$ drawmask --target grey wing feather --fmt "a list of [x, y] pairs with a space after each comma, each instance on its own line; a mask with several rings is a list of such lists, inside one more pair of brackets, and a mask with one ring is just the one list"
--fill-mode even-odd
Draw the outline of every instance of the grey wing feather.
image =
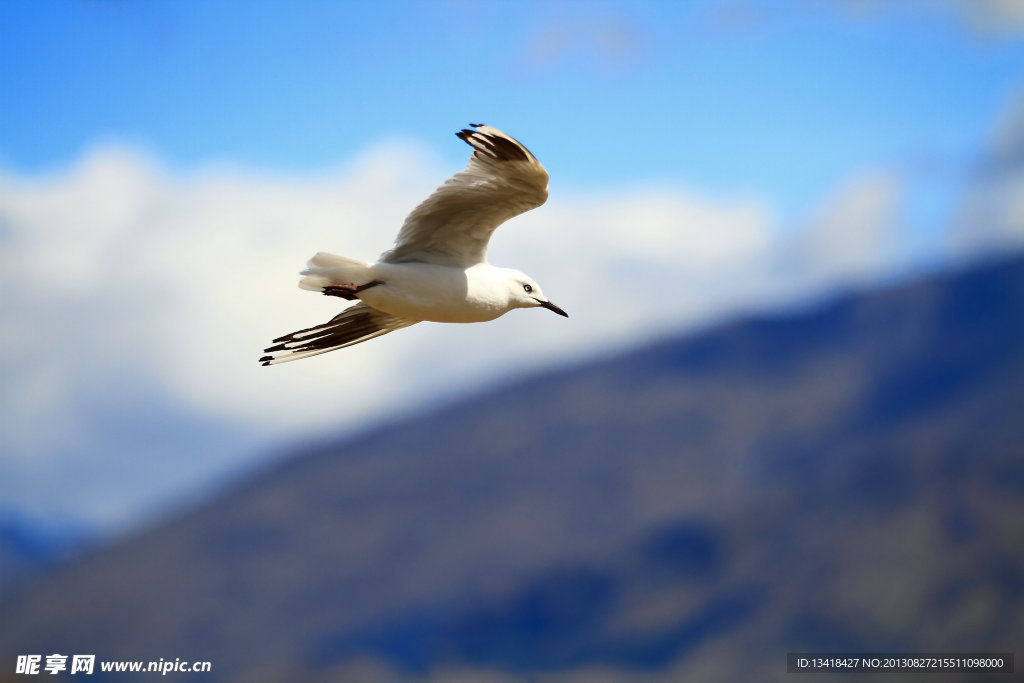
[[259, 359], [263, 366], [296, 360], [357, 344], [418, 322], [385, 313], [360, 302], [343, 311], [326, 323], [286, 335], [273, 340], [274, 344], [263, 351], [268, 354]]
[[404, 222], [393, 248], [381, 256], [381, 261], [392, 262], [421, 261], [463, 267], [467, 267], [484, 261], [489, 240], [494, 230], [506, 220], [543, 204], [547, 198], [548, 174], [540, 163], [526, 147], [500, 130], [480, 124], [471, 124], [474, 128], [461, 130], [457, 135], [474, 148], [467, 167], [450, 178], [429, 197], [413, 210]]

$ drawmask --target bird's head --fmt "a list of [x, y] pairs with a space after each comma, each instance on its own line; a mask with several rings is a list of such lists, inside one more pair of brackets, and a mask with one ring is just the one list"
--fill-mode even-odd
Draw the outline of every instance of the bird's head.
[[543, 307], [565, 317], [569, 317], [567, 313], [548, 299], [544, 294], [538, 283], [528, 276], [521, 272], [509, 269], [508, 287], [511, 307], [518, 308]]

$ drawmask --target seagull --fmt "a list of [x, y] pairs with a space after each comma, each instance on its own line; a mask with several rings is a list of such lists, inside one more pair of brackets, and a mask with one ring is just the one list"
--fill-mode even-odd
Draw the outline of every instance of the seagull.
[[320, 251], [309, 260], [298, 287], [351, 301], [360, 300], [327, 322], [274, 339], [259, 362], [266, 366], [305, 358], [361, 343], [422, 321], [468, 323], [491, 321], [514, 309], [542, 307], [568, 318], [568, 314], [546, 297], [535, 280], [518, 270], [491, 266], [486, 259], [487, 244], [494, 230], [507, 220], [543, 204], [548, 196], [548, 173], [526, 146], [496, 128], [479, 123], [455, 134], [473, 148], [467, 167], [450, 178], [406, 217], [393, 246], [373, 264]]

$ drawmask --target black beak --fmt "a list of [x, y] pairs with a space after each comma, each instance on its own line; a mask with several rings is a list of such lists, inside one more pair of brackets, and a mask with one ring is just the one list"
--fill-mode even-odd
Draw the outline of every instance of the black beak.
[[537, 300], [541, 306], [550, 310], [560, 315], [569, 318], [568, 314], [558, 306], [550, 301], [542, 301], [538, 299]]

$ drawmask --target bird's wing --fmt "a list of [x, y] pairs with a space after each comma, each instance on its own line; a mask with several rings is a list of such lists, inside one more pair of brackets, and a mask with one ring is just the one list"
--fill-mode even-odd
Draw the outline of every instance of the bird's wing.
[[328, 322], [308, 329], [298, 331], [273, 340], [274, 345], [264, 350], [268, 354], [259, 359], [264, 366], [296, 360], [357, 344], [418, 322], [385, 313], [360, 302], [343, 311]]
[[467, 167], [449, 179], [407, 216], [393, 248], [381, 256], [381, 261], [394, 262], [421, 261], [461, 267], [467, 267], [484, 261], [488, 242], [494, 230], [506, 220], [543, 204], [547, 198], [548, 174], [540, 163], [525, 146], [501, 131], [487, 125], [471, 124], [474, 129], [464, 129], [456, 135], [474, 148]]

